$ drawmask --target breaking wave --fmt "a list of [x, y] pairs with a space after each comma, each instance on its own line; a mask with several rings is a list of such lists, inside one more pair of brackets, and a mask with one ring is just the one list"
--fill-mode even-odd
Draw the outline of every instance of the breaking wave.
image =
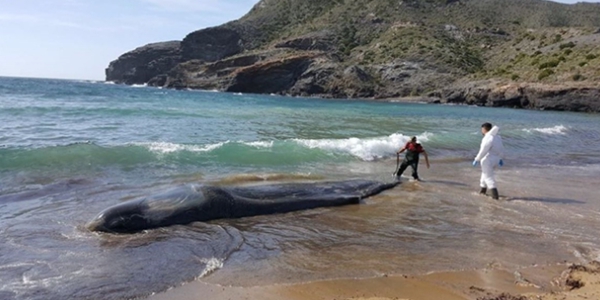
[[[317, 162], [334, 161], [342, 162], [354, 160], [371, 161], [383, 158], [393, 157], [396, 151], [409, 140], [409, 136], [396, 133], [388, 136], [361, 138], [329, 139], [297, 139], [262, 141], [227, 141], [205, 144], [184, 144], [168, 142], [152, 142], [105, 146], [92, 143], [81, 143], [32, 149], [0, 148], [0, 168], [8, 169], [69, 168], [80, 166], [91, 167], [116, 166], [130, 166], [153, 164], [186, 165], [227, 164], [254, 166], [292, 165]], [[427, 142], [433, 135], [429, 133], [424, 133], [418, 136], [420, 142]]]
[[551, 135], [565, 135], [568, 130], [568, 128], [562, 125], [556, 125], [558, 126], [543, 128], [523, 129], [523, 131], [530, 133], [537, 133], [535, 132]]

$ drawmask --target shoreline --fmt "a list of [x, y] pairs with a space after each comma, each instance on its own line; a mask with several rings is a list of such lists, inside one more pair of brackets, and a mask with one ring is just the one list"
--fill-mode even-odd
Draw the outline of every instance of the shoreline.
[[235, 299], [289, 299], [298, 300], [321, 299], [387, 300], [397, 299], [424, 300], [434, 299], [455, 300], [529, 300], [537, 299], [552, 300], [562, 299], [567, 300], [594, 297], [600, 295], [600, 263], [594, 261], [586, 266], [581, 265], [560, 263], [542, 266], [533, 266], [515, 270], [506, 270], [496, 267], [479, 270], [440, 272], [414, 276], [398, 275], [359, 279], [336, 279], [293, 284], [245, 287], [223, 286], [196, 281], [147, 297], [151, 300], [165, 300], [169, 299], [184, 300], [212, 299], [216, 300]]
[[[380, 271], [379, 275], [372, 277], [343, 278], [348, 273], [339, 273], [342, 278], [306, 280], [299, 279], [295, 282], [282, 282], [276, 277], [285, 273], [263, 277], [266, 281], [255, 281], [248, 284], [225, 279], [232, 274], [255, 274], [263, 269], [239, 265], [235, 270], [221, 271], [149, 296], [149, 300], [198, 300], [202, 299], [225, 300], [235, 299], [296, 300], [458, 300], [571, 300], [586, 296], [590, 299], [600, 299], [600, 263], [594, 262], [597, 256], [591, 254], [587, 257], [569, 256], [544, 257], [544, 252], [556, 245], [547, 245], [543, 248], [519, 246], [519, 242], [515, 241], [515, 248], [507, 248], [498, 252], [500, 246], [496, 245], [492, 248], [480, 248], [488, 257], [471, 267], [466, 266], [476, 261], [477, 257], [470, 257], [463, 265], [443, 271], [443, 261], [435, 257], [429, 258], [425, 264], [434, 264], [429, 268], [418, 270], [421, 266], [415, 265], [399, 272]], [[502, 206], [526, 212], [523, 204], [539, 201], [540, 205], [528, 206], [535, 211], [551, 203], [572, 203], [559, 190], [547, 189], [545, 184], [525, 191], [520, 188], [520, 180], [511, 173], [524, 171], [507, 169], [500, 176], [506, 198]], [[435, 174], [424, 168], [425, 181], [419, 185], [407, 181], [405, 189], [395, 191], [406, 195], [424, 197], [414, 200], [422, 204], [428, 196], [425, 187], [429, 184], [454, 186], [452, 182], [439, 179], [448, 177], [457, 170], [451, 162], [449, 167], [439, 167]], [[466, 197], [474, 197], [467, 191], [476, 189], [476, 179], [477, 172], [473, 172], [459, 182], [465, 182], [465, 186], [458, 186]], [[562, 192], [575, 195], [573, 191], [589, 185], [589, 181], [579, 180], [586, 178], [587, 174], [579, 174], [576, 179], [580, 187], [574, 186]], [[463, 255], [472, 251], [477, 240], [463, 240]], [[399, 194], [392, 193], [377, 200], [380, 204], [402, 198]], [[498, 213], [499, 208], [494, 206], [483, 208], [482, 218], [491, 218], [490, 212]], [[538, 172], [520, 175], [540, 177], [538, 183], [547, 181]], [[392, 257], [380, 256], [374, 259], [381, 263], [389, 262]], [[581, 199], [592, 199], [591, 194], [585, 193], [574, 198]], [[507, 255], [525, 256], [519, 260], [506, 259]], [[461, 209], [467, 214], [467, 203], [461, 202]], [[343, 263], [339, 268], [347, 269], [349, 263]], [[576, 264], [591, 261], [587, 267]], [[503, 230], [497, 225], [493, 225], [494, 230]], [[452, 251], [452, 247], [448, 247], [447, 251]], [[533, 256], [537, 259], [526, 259]], [[428, 271], [437, 269], [442, 271]], [[562, 241], [553, 241], [557, 244]]]
[[[600, 112], [600, 87], [586, 84], [575, 84], [561, 85], [524, 82], [506, 82], [489, 80], [487, 81], [470, 81], [431, 92], [426, 95], [418, 96], [380, 97], [376, 95], [369, 97], [339, 97], [333, 94], [314, 94], [310, 95], [276, 94], [277, 96], [296, 98], [353, 101], [358, 100], [393, 103], [452, 105], [477, 106], [486, 107], [520, 109], [540, 111], [552, 111], [573, 112], [595, 114]], [[201, 91], [214, 92], [214, 90], [166, 87], [147, 85], [147, 87], [176, 90]], [[132, 87], [139, 86], [135, 84], [118, 83], [111, 81], [103, 81], [107, 83], [120, 84]], [[247, 94], [268, 96], [274, 94], [245, 92], [242, 94]], [[236, 94], [235, 92], [219, 91], [217, 92]]]
[[439, 89], [422, 96], [379, 97], [375, 96], [366, 99], [374, 101], [394, 103], [430, 104], [474, 106], [519, 109], [542, 111], [555, 111], [589, 113], [593, 114], [600, 113], [600, 86], [581, 83], [559, 84], [546, 84], [531, 82], [509, 82], [498, 80], [481, 80], [456, 83], [446, 88]]

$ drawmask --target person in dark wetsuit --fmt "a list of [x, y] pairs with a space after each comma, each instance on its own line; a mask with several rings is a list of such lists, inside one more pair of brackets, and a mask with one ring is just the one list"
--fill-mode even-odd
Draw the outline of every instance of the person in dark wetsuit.
[[416, 180], [420, 180], [417, 172], [420, 154], [423, 153], [426, 163], [428, 170], [430, 167], [428, 157], [426, 152], [421, 145], [422, 144], [417, 143], [417, 138], [413, 136], [410, 141], [406, 143], [406, 145], [397, 152], [398, 158], [401, 153], [406, 152], [405, 158], [396, 173], [396, 178], [399, 179], [405, 170], [410, 166], [411, 166], [413, 170], [412, 177]]

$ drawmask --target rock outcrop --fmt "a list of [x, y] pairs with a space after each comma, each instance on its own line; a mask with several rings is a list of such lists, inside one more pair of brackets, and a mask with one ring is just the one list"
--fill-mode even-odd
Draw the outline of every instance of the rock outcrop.
[[435, 97], [439, 98], [439, 103], [444, 103], [461, 104], [483, 106], [521, 108], [541, 110], [569, 111], [580, 112], [600, 112], [600, 87], [592, 87], [584, 85], [570, 85], [566, 84], [558, 85], [549, 85], [533, 83], [513, 83], [505, 84], [498, 82], [472, 82], [443, 89], [430, 93], [428, 97]]
[[327, 31], [312, 33], [307, 35], [293, 38], [276, 44], [275, 47], [278, 48], [287, 48], [299, 50], [309, 50], [330, 51], [335, 49], [331, 32]]
[[163, 87], [179, 89], [191, 88], [192, 89], [217, 90], [226, 90], [231, 79], [231, 74], [239, 68], [249, 66], [265, 59], [267, 55], [255, 54], [233, 57], [210, 63], [206, 63], [200, 60], [193, 60], [181, 63], [164, 75], [158, 76], [149, 82], [149, 85]]
[[238, 32], [225, 26], [220, 27], [213, 27], [200, 30], [188, 34], [183, 40], [181, 44], [181, 54], [184, 61], [194, 60], [195, 59], [207, 62], [213, 62], [239, 53], [244, 50], [242, 38]]
[[410, 60], [398, 60], [387, 64], [371, 66], [370, 71], [378, 77], [381, 84], [378, 87], [375, 97], [380, 98], [386, 98], [405, 97], [422, 95], [425, 91], [442, 88], [451, 84], [456, 80], [454, 75], [450, 70], [444, 69], [438, 66], [431, 65], [424, 61]]
[[141, 84], [148, 83], [154, 77], [164, 73], [174, 67], [182, 61], [180, 45], [182, 44], [178, 41], [165, 42], [149, 44], [145, 46], [137, 48], [120, 56], [117, 60], [111, 62], [106, 70], [106, 80], [125, 84]]
[[312, 62], [315, 55], [306, 54], [297, 56], [287, 57], [276, 60], [271, 60], [238, 69], [232, 75], [231, 84], [224, 90], [231, 92], [258, 93], [284, 93], [294, 86], [300, 77]]

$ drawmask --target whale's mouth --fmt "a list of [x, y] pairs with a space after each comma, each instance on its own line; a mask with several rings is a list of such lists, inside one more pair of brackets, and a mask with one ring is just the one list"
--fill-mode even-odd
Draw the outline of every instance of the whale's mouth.
[[120, 222], [114, 221], [110, 224], [106, 224], [103, 220], [93, 220], [86, 225], [86, 228], [91, 231], [95, 232], [118, 233], [125, 233], [136, 232], [124, 224]]
[[139, 231], [143, 229], [147, 229], [152, 227], [144, 216], [138, 213], [132, 213], [129, 215], [125, 215], [121, 213], [108, 210], [100, 214], [90, 222], [86, 224], [86, 228], [91, 231], [96, 232], [119, 233], [131, 233]]
[[87, 223], [85, 227], [89, 230], [95, 232], [101, 231], [104, 232], [109, 232], [108, 227], [107, 229], [104, 225], [103, 219], [102, 219], [98, 217]]
[[99, 215], [87, 224], [86, 223], [86, 228], [91, 231], [96, 232], [105, 232], [109, 233], [122, 232], [126, 232], [127, 230], [122, 221], [122, 218], [118, 217], [119, 218], [114, 218], [114, 217], [109, 220], [104, 213], [102, 213]]

